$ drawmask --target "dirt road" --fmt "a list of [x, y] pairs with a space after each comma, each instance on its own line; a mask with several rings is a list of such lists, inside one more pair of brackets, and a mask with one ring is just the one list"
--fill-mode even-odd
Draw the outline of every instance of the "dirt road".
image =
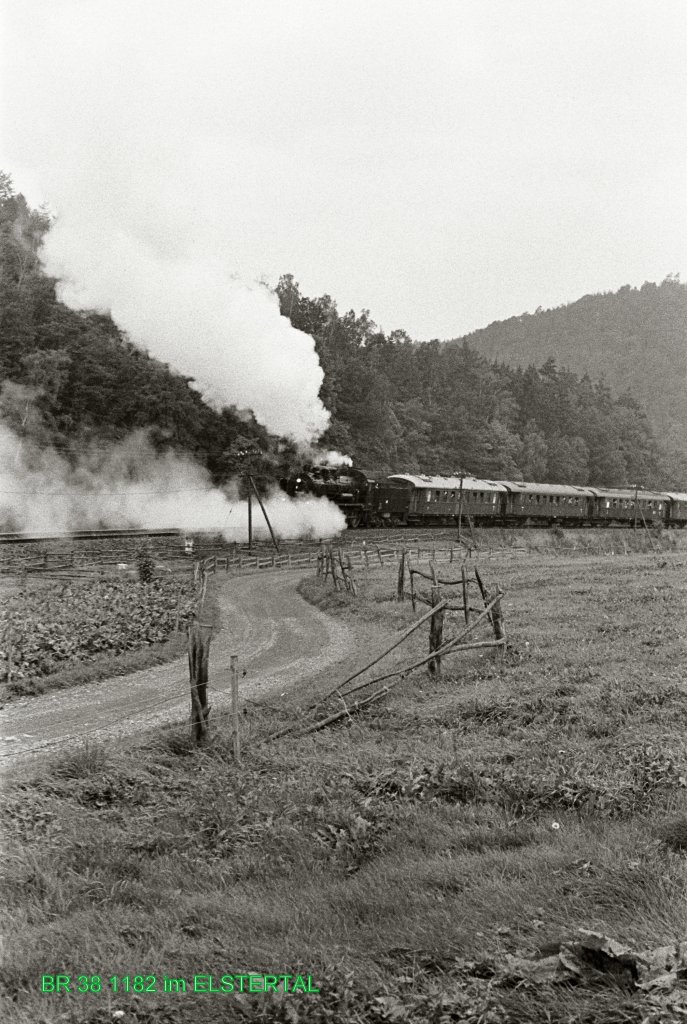
[[[210, 703], [216, 710], [228, 705], [230, 654], [239, 655], [240, 691], [243, 698], [269, 699], [269, 694], [281, 694], [296, 682], [317, 676], [323, 669], [344, 659], [351, 647], [349, 628], [306, 603], [295, 590], [302, 571], [289, 571], [284, 573], [225, 578], [218, 582], [217, 593], [223, 630], [212, 639], [210, 658]], [[190, 711], [188, 665], [185, 657], [168, 664], [113, 678], [14, 702], [0, 712], [0, 774], [10, 776], [37, 757], [82, 740], [130, 735], [155, 725], [188, 719]]]

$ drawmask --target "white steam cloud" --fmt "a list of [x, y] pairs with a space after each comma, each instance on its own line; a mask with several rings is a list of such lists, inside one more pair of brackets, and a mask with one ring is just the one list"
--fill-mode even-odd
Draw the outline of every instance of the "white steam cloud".
[[353, 464], [351, 457], [333, 450], [329, 450], [324, 453], [324, 456], [321, 460], [325, 465], [333, 467], [340, 467], [344, 466], [351, 467]]
[[[247, 534], [247, 503], [239, 500], [235, 490], [213, 488], [206, 471], [195, 462], [170, 452], [158, 456], [143, 432], [136, 432], [119, 445], [86, 451], [74, 467], [54, 449], [39, 448], [22, 439], [0, 421], [0, 525], [27, 534], [65, 533], [76, 529], [119, 528], [182, 528], [191, 531], [213, 530], [230, 540], [244, 541]], [[345, 517], [337, 507], [325, 499], [293, 500], [277, 491], [264, 502], [278, 538], [331, 537], [345, 528]], [[269, 534], [257, 508], [253, 517], [256, 536]]]
[[62, 212], [47, 237], [42, 255], [47, 272], [60, 279], [59, 298], [74, 309], [108, 309], [116, 323], [136, 342], [147, 347], [151, 353], [197, 381], [205, 398], [219, 406], [237, 404], [250, 407], [258, 420], [273, 432], [306, 442], [320, 435], [326, 427], [330, 416], [317, 396], [323, 377], [311, 337], [293, 328], [287, 318], [280, 316], [277, 297], [261, 285], [249, 286], [230, 275], [229, 264], [207, 252], [201, 256], [169, 259], [130, 230], [107, 228], [100, 210], [94, 217], [92, 207], [67, 214], [68, 206], [61, 203]]
[[[5, 65], [12, 117], [5, 125], [5, 155], [21, 189], [27, 180], [57, 215], [42, 253], [48, 273], [60, 279], [60, 297], [72, 307], [106, 309], [135, 342], [195, 381], [204, 395], [217, 404], [249, 406], [266, 428], [304, 443], [313, 442], [327, 427], [329, 415], [318, 396], [323, 377], [312, 338], [292, 327], [269, 289], [251, 282], [273, 266], [273, 252], [249, 250], [255, 222], [262, 228], [275, 202], [289, 202], [286, 185], [279, 177], [279, 158], [267, 149], [259, 153], [242, 132], [242, 85], [232, 79], [232, 49], [241, 50], [241, 32], [250, 29], [250, 9], [212, 1], [194, 6], [174, 0], [93, 0], [92, 4], [77, 0], [27, 1], [7, 9]], [[273, 188], [261, 195], [255, 192], [256, 165], [274, 167]], [[273, 236], [271, 247], [286, 256], [285, 240]]]

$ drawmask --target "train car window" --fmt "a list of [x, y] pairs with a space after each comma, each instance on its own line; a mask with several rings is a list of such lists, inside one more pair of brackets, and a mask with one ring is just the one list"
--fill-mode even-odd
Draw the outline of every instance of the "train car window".
[[435, 493], [435, 500], [437, 503], [440, 499], [440, 492], [438, 489]]
[[427, 491], [426, 492], [426, 501], [429, 502], [431, 501], [431, 491], [429, 490]]
[[450, 494], [450, 499], [453, 500], [455, 499], [455, 491], [451, 491]]
[[663, 504], [664, 503], [660, 502], [658, 504], [658, 511], [662, 511], [663, 509]]

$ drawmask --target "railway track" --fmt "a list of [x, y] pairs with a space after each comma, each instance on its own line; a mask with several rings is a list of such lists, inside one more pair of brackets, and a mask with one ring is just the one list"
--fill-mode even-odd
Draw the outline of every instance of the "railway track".
[[141, 539], [157, 537], [177, 537], [184, 536], [184, 531], [176, 528], [154, 530], [128, 529], [77, 531], [70, 533], [49, 533], [38, 535], [32, 535], [8, 532], [0, 533], [0, 544], [28, 544], [47, 543], [57, 541], [74, 541], [120, 539], [128, 538]]
[[[65, 543], [132, 539], [136, 540], [175, 538], [192, 538], [198, 545], [214, 541], [224, 547], [248, 550], [247, 544], [223, 540], [219, 531], [197, 531], [171, 527], [163, 529], [119, 529], [76, 531], [69, 533], [46, 533], [34, 535], [0, 531], [0, 545]], [[345, 545], [354, 542], [362, 543], [368, 541], [374, 544], [405, 539], [409, 541], [418, 536], [446, 537], [456, 539], [457, 533], [456, 527], [443, 524], [408, 526], [386, 528], [378, 527], [346, 530], [336, 541]], [[476, 527], [476, 531], [487, 530], [491, 532], [499, 529], [509, 533], [549, 528], [537, 523], [522, 523], [515, 526], [504, 527], [496, 524]], [[281, 546], [311, 547], [333, 538], [282, 541]], [[272, 548], [270, 541], [261, 539], [253, 542], [254, 549]], [[623, 531], [632, 529], [632, 525], [615, 524], [611, 529]], [[565, 529], [570, 530], [592, 528], [579, 526]]]

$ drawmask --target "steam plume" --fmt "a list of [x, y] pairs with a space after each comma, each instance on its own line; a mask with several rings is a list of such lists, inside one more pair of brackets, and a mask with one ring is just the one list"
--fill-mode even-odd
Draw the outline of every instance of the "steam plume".
[[[94, 448], [85, 452], [76, 466], [72, 466], [53, 449], [38, 447], [22, 439], [0, 421], [0, 524], [17, 532], [41, 534], [93, 528], [165, 528], [173, 526], [193, 530], [214, 530], [231, 540], [244, 540], [247, 532], [247, 506], [232, 489], [222, 490], [213, 487], [204, 469], [191, 460], [169, 452], [158, 456], [142, 431], [131, 435], [121, 444], [102, 450]], [[277, 491], [265, 503], [276, 534], [282, 538], [333, 536], [345, 527], [345, 518], [337, 507], [323, 499], [292, 501]], [[257, 536], [268, 531], [257, 514], [254, 518]]]
[[[7, 81], [12, 87], [12, 121], [6, 125], [8, 154], [19, 183], [24, 170], [57, 216], [42, 253], [47, 272], [60, 279], [60, 296], [70, 307], [106, 309], [135, 342], [195, 381], [206, 397], [218, 404], [248, 406], [269, 430], [310, 443], [326, 429], [329, 415], [318, 396], [323, 377], [312, 338], [296, 329], [280, 314], [276, 297], [264, 287], [252, 283], [271, 260], [270, 251], [247, 253], [252, 222], [263, 218], [275, 195], [254, 195], [255, 161], [277, 163], [272, 155], [256, 153], [242, 137], [239, 95], [231, 88], [226, 47], [216, 47], [218, 27], [235, 39], [241, 16], [234, 6], [211, 2], [192, 8], [175, 0], [97, 2], [28, 0], [8, 11]], [[283, 240], [274, 237], [273, 244], [283, 250]]]

